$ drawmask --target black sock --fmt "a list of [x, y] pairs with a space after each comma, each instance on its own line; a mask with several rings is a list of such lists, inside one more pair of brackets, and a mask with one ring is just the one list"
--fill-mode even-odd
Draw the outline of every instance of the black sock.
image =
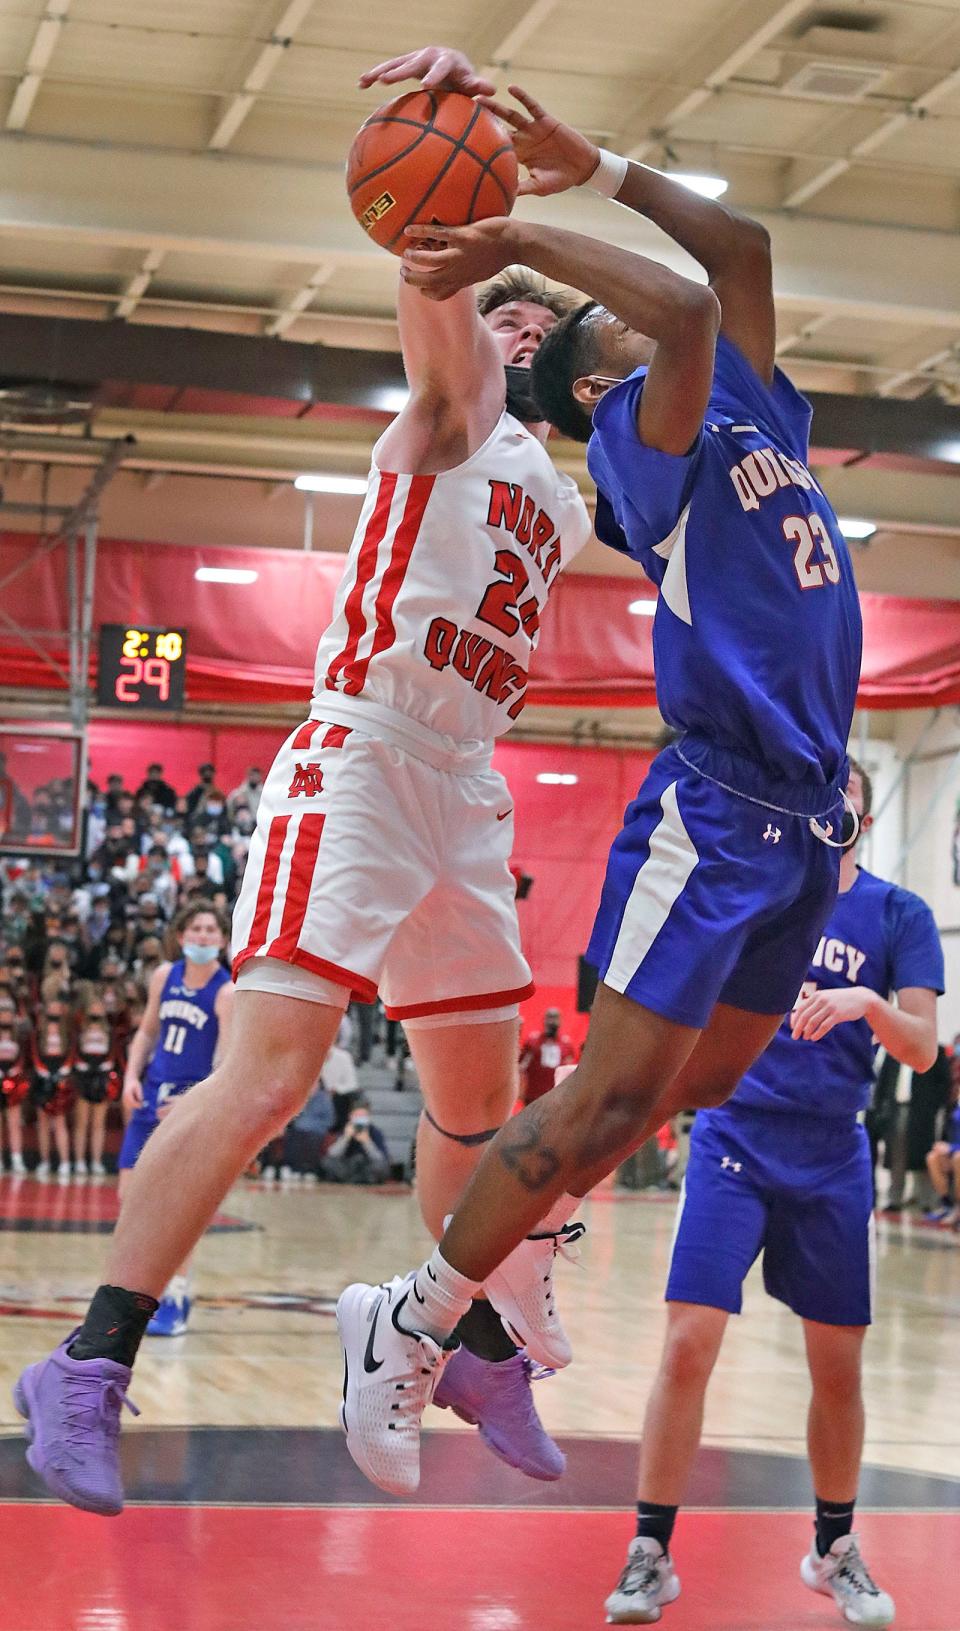
[[678, 1506], [638, 1501], [636, 1535], [657, 1540], [665, 1554], [668, 1552], [678, 1511]]
[[513, 1357], [519, 1350], [507, 1335], [499, 1316], [486, 1299], [475, 1299], [452, 1333], [472, 1355], [487, 1361], [502, 1362]]
[[80, 1331], [67, 1350], [69, 1357], [79, 1360], [102, 1358], [132, 1367], [147, 1324], [159, 1305], [157, 1299], [142, 1293], [128, 1291], [118, 1286], [101, 1285], [95, 1293]]
[[851, 1533], [853, 1524], [855, 1501], [838, 1504], [824, 1501], [816, 1497], [816, 1545], [818, 1555], [822, 1557], [828, 1553], [836, 1540]]

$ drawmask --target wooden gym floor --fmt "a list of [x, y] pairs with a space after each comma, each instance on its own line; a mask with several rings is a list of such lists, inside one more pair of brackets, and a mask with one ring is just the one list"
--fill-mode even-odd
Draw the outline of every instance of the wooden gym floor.
[[[588, 1631], [603, 1624], [602, 1600], [616, 1579], [631, 1528], [636, 1432], [658, 1357], [673, 1205], [669, 1198], [602, 1193], [583, 1209], [589, 1226], [580, 1266], [559, 1266], [559, 1293], [577, 1357], [566, 1374], [536, 1384], [540, 1414], [568, 1451], [568, 1473], [555, 1485], [534, 1484], [489, 1457], [472, 1430], [430, 1411], [420, 1497], [409, 1505], [379, 1495], [354, 1472], [335, 1425], [342, 1378], [332, 1310], [339, 1290], [352, 1278], [378, 1279], [419, 1261], [426, 1241], [409, 1192], [237, 1186], [198, 1255], [195, 1312], [186, 1338], [146, 1341], [131, 1391], [143, 1417], [124, 1429], [129, 1508], [119, 1521], [100, 1520], [48, 1502], [26, 1465], [9, 1387], [22, 1364], [39, 1355], [79, 1316], [97, 1277], [116, 1203], [113, 1183], [60, 1186], [4, 1179], [0, 1181], [0, 1610], [2, 1631], [360, 1631], [383, 1624], [405, 1631]], [[832, 1604], [805, 1591], [796, 1572], [810, 1535], [810, 1485], [802, 1448], [807, 1390], [798, 1323], [766, 1295], [753, 1275], [741, 1319], [733, 1321], [708, 1400], [704, 1446], [674, 1543], [684, 1594], [663, 1616], [676, 1631], [823, 1631], [841, 1623]], [[865, 1360], [868, 1436], [858, 1525], [870, 1563], [898, 1602], [898, 1631], [957, 1631], [960, 1626], [960, 1366], [960, 1239], [904, 1223], [880, 1223], [880, 1309]]]

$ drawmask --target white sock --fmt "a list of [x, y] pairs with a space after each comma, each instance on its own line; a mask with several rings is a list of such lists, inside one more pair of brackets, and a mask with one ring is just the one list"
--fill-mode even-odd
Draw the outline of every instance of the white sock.
[[532, 1233], [551, 1233], [559, 1231], [573, 1216], [581, 1204], [582, 1197], [575, 1197], [568, 1194], [564, 1194], [559, 1197], [551, 1209]]
[[190, 1284], [188, 1275], [174, 1275], [168, 1283], [163, 1292], [163, 1299], [182, 1304], [188, 1297]]
[[442, 1256], [438, 1245], [430, 1258], [417, 1273], [400, 1324], [412, 1332], [428, 1335], [442, 1346], [468, 1309], [480, 1287], [480, 1283], [470, 1280], [451, 1267]]

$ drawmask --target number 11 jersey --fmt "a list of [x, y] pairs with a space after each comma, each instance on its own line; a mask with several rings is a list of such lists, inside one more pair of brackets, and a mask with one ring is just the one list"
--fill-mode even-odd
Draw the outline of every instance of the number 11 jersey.
[[312, 715], [346, 721], [350, 698], [359, 698], [408, 717], [433, 732], [459, 743], [488, 743], [511, 727], [524, 706], [528, 671], [550, 586], [591, 535], [591, 522], [574, 480], [556, 470], [542, 444], [505, 410], [487, 439], [468, 460], [445, 472], [412, 476], [381, 470], [375, 446], [368, 488], [330, 624], [318, 645]]

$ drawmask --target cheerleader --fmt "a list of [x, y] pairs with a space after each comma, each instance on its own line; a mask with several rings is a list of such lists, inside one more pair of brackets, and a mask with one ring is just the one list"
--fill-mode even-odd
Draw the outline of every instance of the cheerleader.
[[21, 1105], [29, 1094], [31, 1078], [27, 1054], [21, 1023], [12, 999], [6, 998], [0, 1006], [0, 1163], [2, 1163], [2, 1130], [5, 1122], [10, 1155], [10, 1168], [12, 1176], [23, 1176], [26, 1170], [22, 1150]]
[[68, 1124], [67, 1117], [73, 1098], [72, 1082], [74, 1063], [69, 1012], [62, 999], [44, 1003], [35, 1028], [32, 1044], [32, 1076], [31, 1101], [37, 1109], [37, 1131], [40, 1160], [34, 1176], [44, 1181], [50, 1177], [51, 1137], [55, 1146], [58, 1159], [57, 1176], [61, 1183], [69, 1182], [71, 1174]]
[[[74, 1157], [74, 1175], [79, 1178], [106, 1176], [103, 1160], [107, 1114], [111, 1104], [119, 1099], [122, 1084], [118, 1048], [102, 998], [95, 991], [81, 1019], [75, 1049], [72, 1082], [75, 1098], [73, 1125]], [[88, 1144], [90, 1158], [87, 1162]]]

